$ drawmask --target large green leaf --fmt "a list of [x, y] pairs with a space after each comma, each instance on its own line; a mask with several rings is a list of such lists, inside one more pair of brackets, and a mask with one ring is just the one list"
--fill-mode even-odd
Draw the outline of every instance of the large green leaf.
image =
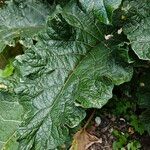
[[126, 15], [127, 16], [123, 16], [126, 18], [127, 23], [124, 28], [124, 31], [130, 41], [132, 48], [136, 54], [137, 54], [140, 59], [149, 60], [150, 60], [150, 4], [149, 0], [132, 0], [130, 1], [125, 1], [125, 2], [122, 9], [125, 11]]
[[112, 22], [112, 17], [114, 10], [116, 10], [121, 4], [122, 0], [110, 0], [112, 1], [108, 0], [79, 0], [80, 3], [83, 8], [84, 9], [88, 12], [93, 13], [99, 20], [100, 21], [104, 23], [109, 24]]
[[45, 27], [45, 21], [50, 11], [49, 9], [49, 5], [46, 3], [40, 1], [34, 0], [28, 0], [24, 2], [7, 1], [9, 2], [1, 8], [0, 9], [0, 52], [4, 49], [6, 45], [13, 46], [15, 46], [15, 41], [17, 37], [23, 45], [24, 44], [25, 46], [29, 46], [29, 43], [32, 42], [32, 38], [35, 38], [35, 35], [41, 30]]
[[3, 150], [17, 150], [18, 146], [18, 143], [15, 141], [17, 140], [16, 136], [17, 130], [21, 121], [21, 116], [23, 111], [22, 107], [18, 102], [18, 101], [17, 97], [13, 94], [7, 91], [9, 89], [7, 89], [8, 87], [2, 83], [0, 83], [0, 149]]
[[25, 120], [20, 128], [20, 135], [19, 139], [20, 145], [20, 149], [53, 149], [64, 142], [69, 133], [67, 127], [74, 127], [78, 125], [81, 120], [86, 116], [83, 108], [92, 108], [90, 107], [101, 108], [112, 96], [112, 90], [114, 86], [130, 80], [132, 75], [132, 68], [119, 59], [119, 49], [116, 45], [112, 46], [105, 40], [104, 35], [108, 34], [102, 24], [98, 20], [94, 18], [92, 14], [84, 13], [74, 2], [69, 3], [62, 11], [58, 6], [57, 11], [50, 17], [47, 23], [47, 30], [39, 35], [39, 39], [37, 43], [27, 50], [26, 50], [24, 55], [18, 56], [16, 57], [15, 66], [20, 75], [20, 83], [16, 88], [16, 93], [20, 95], [20, 102], [26, 110]]

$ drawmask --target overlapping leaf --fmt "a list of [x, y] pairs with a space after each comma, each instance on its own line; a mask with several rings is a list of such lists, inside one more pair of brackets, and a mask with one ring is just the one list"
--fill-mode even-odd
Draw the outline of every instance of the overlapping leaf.
[[17, 130], [21, 121], [21, 116], [23, 111], [22, 106], [18, 103], [18, 99], [17, 98], [13, 93], [9, 92], [8, 93], [8, 88], [5, 84], [1, 83], [0, 84], [0, 149], [3, 150], [15, 150], [18, 148], [18, 144], [16, 141], [17, 137], [16, 136]]
[[88, 12], [92, 13], [91, 12], [95, 15], [96, 18], [97, 16], [98, 20], [104, 23], [109, 24], [112, 22], [112, 17], [114, 10], [116, 10], [121, 4], [122, 0], [98, 0], [100, 1], [96, 0], [79, 0], [80, 3], [83, 8], [84, 9]]
[[102, 24], [91, 14], [85, 13], [78, 7], [74, 1], [66, 6], [63, 10], [58, 7], [56, 13], [50, 16], [47, 25], [47, 30], [39, 35], [39, 39], [37, 43], [27, 50], [24, 55], [16, 57], [15, 65], [21, 76], [21, 81], [19, 85], [16, 89], [16, 93], [20, 95], [20, 103], [26, 108], [27, 112], [25, 120], [20, 128], [20, 149], [53, 149], [57, 146], [62, 144], [68, 135], [68, 131], [67, 126], [74, 127], [85, 117], [85, 113], [81, 106], [87, 108], [95, 107], [100, 109], [112, 96], [112, 92], [113, 86], [129, 81], [132, 75], [132, 68], [119, 59], [118, 52], [119, 50], [117, 46], [111, 46], [105, 42], [104, 34], [107, 32]]
[[41, 30], [45, 27], [45, 21], [50, 11], [49, 5], [40, 1], [35, 0], [31, 1], [30, 0], [22, 2], [24, 1], [19, 2], [13, 1], [8, 1], [7, 4], [0, 8], [0, 53], [4, 49], [6, 45], [13, 46], [15, 45], [15, 41], [16, 39], [20, 40], [20, 42], [26, 46], [29, 46], [32, 41], [31, 39]]
[[140, 59], [149, 60], [150, 60], [150, 5], [149, 0], [142, 0], [144, 1], [138, 0], [132, 0], [130, 1], [125, 1], [124, 5], [122, 9], [126, 12], [127, 15], [125, 16], [126, 20], [128, 23], [125, 25], [124, 30], [127, 35], [127, 36], [131, 43], [132, 48], [136, 54], [137, 54]]

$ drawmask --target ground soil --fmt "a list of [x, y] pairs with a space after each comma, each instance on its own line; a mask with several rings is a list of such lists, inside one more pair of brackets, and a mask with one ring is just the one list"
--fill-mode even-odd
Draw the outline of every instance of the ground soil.
[[150, 150], [150, 136], [149, 136], [146, 134], [145, 134], [141, 136], [137, 133], [134, 130], [124, 118], [117, 118], [114, 116], [109, 114], [105, 114], [101, 119], [102, 120], [100, 125], [99, 126], [95, 126], [94, 120], [91, 124], [92, 124], [90, 128], [88, 130], [89, 133], [96, 136], [97, 137], [102, 140], [102, 143], [96, 143], [89, 147], [88, 150], [112, 150], [112, 146], [114, 141], [116, 141], [116, 136], [115, 138], [112, 134], [112, 131], [115, 129], [122, 132], [123, 133], [128, 133], [130, 135], [130, 139], [136, 140], [140, 141], [140, 142], [142, 146], [141, 150]]

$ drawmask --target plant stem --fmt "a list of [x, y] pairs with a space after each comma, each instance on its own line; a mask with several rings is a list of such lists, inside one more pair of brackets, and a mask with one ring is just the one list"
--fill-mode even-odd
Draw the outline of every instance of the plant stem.
[[89, 124], [93, 117], [95, 113], [95, 108], [94, 110], [88, 119], [86, 123], [83, 128], [85, 130]]

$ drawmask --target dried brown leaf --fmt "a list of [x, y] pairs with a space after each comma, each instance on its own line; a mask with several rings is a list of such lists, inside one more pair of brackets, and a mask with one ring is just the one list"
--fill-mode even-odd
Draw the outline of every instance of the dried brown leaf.
[[69, 149], [72, 150], [85, 150], [89, 148], [92, 144], [97, 143], [102, 143], [102, 139], [99, 139], [95, 136], [88, 133], [85, 129], [81, 129], [81, 130], [77, 132], [74, 136], [74, 137], [71, 148]]

